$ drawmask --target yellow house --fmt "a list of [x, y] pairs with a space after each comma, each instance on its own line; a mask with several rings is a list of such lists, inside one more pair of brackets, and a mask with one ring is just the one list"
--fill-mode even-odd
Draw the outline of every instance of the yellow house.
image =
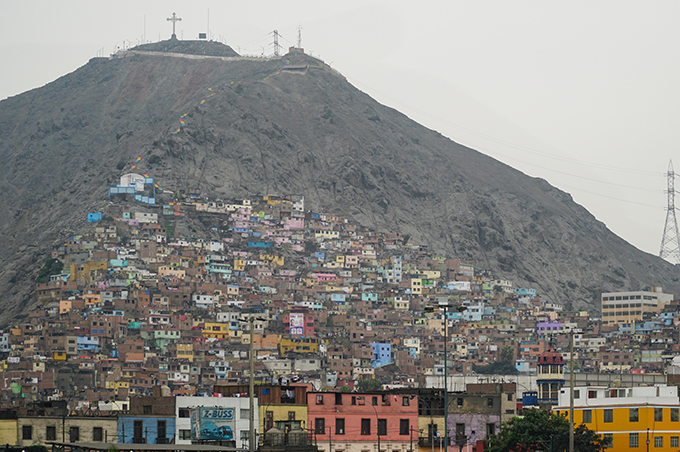
[[193, 363], [194, 357], [193, 346], [194, 345], [190, 343], [186, 344], [180, 343], [176, 343], [176, 357], [180, 359], [187, 359], [188, 361]]
[[239, 294], [239, 286], [233, 285], [232, 286], [231, 284], [227, 286], [227, 294], [230, 295], [234, 295], [234, 296]]
[[280, 351], [281, 356], [285, 356], [288, 352], [305, 353], [318, 353], [318, 342], [316, 338], [282, 338], [279, 343]]
[[[611, 449], [617, 451], [639, 451], [644, 450], [659, 451], [678, 450], [680, 446], [680, 399], [678, 395], [678, 387], [660, 385], [651, 387], [611, 388], [602, 386], [574, 387], [574, 421], [577, 426], [582, 424], [604, 437]], [[553, 410], [558, 414], [569, 417], [570, 390], [565, 388], [560, 391], [557, 407]]]
[[204, 326], [203, 333], [203, 337], [207, 338], [226, 339], [230, 337], [230, 331], [228, 323], [212, 323], [206, 322]]
[[67, 356], [65, 351], [55, 351], [53, 354], [53, 358], [55, 362], [60, 361], [58, 362], [63, 362], [67, 360]]
[[101, 304], [101, 295], [99, 294], [84, 294], [83, 297], [86, 306], [96, 306]]
[[0, 419], [0, 444], [17, 445], [17, 427], [18, 429], [17, 419]]
[[234, 270], [237, 271], [244, 271], [246, 263], [246, 261], [241, 259], [234, 259]]
[[269, 265], [274, 266], [283, 266], [286, 259], [282, 256], [268, 255], [260, 255], [260, 259]]
[[422, 279], [420, 278], [412, 278], [411, 281], [411, 293], [414, 294], [422, 294]]
[[108, 389], [112, 389], [117, 396], [119, 392], [119, 389], [129, 389], [129, 382], [125, 381], [106, 381], [105, 387]]

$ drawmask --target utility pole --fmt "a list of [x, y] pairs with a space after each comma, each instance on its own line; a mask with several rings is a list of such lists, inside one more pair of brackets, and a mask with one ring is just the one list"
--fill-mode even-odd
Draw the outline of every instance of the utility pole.
[[249, 418], [250, 422], [249, 437], [249, 452], [254, 452], [256, 448], [255, 445], [255, 428], [254, 385], [254, 362], [255, 358], [254, 353], [254, 324], [255, 320], [263, 320], [263, 319], [255, 317], [251, 312], [248, 318], [242, 318], [237, 319], [241, 322], [248, 322], [250, 330], [249, 333], [250, 338], [249, 351], [249, 398], [250, 414]]
[[667, 175], [667, 212], [661, 244], [659, 257], [665, 259], [674, 264], [680, 264], [680, 232], [678, 225], [674, 203], [674, 197], [675, 193], [674, 186], [674, 179], [675, 177], [672, 163], [672, 159], [669, 163]]
[[249, 358], [249, 399], [250, 413], [249, 448], [249, 452], [255, 452], [255, 439], [254, 416], [254, 323], [255, 317], [251, 315], [248, 320], [249, 321], [250, 333]]
[[574, 331], [572, 326], [570, 332], [570, 413], [569, 436], [569, 452], [574, 452]]

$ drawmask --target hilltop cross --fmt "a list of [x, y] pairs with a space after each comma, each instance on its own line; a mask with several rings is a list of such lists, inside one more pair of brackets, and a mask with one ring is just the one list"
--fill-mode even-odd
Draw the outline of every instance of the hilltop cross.
[[167, 21], [171, 21], [173, 26], [173, 32], [171, 38], [176, 40], [177, 38], [175, 32], [175, 28], [176, 22], [181, 21], [182, 19], [177, 17], [175, 12], [174, 11], [171, 18], [167, 18]]

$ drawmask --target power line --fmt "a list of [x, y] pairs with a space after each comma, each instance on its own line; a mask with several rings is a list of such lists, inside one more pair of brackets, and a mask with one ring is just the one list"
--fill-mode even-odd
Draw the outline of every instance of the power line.
[[[563, 156], [557, 155], [509, 142], [449, 121], [415, 107], [380, 91], [371, 88], [370, 91], [377, 93], [386, 98], [390, 99], [396, 103], [401, 104], [419, 113], [429, 117], [442, 123], [464, 131], [476, 136], [490, 140], [503, 145], [535, 154], [564, 161], [586, 165], [602, 169], [637, 174], [641, 174], [659, 176], [663, 176], [663, 173], [626, 168], [590, 162]], [[367, 87], [364, 83], [358, 82]]]

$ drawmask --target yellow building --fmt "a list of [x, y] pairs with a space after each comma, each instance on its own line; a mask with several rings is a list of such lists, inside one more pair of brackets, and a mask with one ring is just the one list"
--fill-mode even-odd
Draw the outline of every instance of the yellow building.
[[214, 323], [206, 322], [203, 331], [203, 335], [205, 338], [226, 339], [230, 337], [230, 329], [228, 323]]
[[193, 363], [194, 357], [193, 344], [189, 343], [188, 344], [182, 343], [175, 344], [176, 348], [176, 357], [179, 359], [185, 359]]
[[414, 294], [422, 294], [422, 279], [418, 278], [412, 278], [411, 281], [411, 293]]
[[[611, 388], [601, 386], [581, 387], [574, 387], [574, 419], [575, 425], [585, 424], [588, 428], [603, 436], [611, 449], [618, 452], [647, 450], [654, 451], [678, 450], [680, 446], [680, 400], [677, 386], [660, 385], [651, 387]], [[553, 410], [557, 413], [569, 417], [570, 388], [564, 388], [560, 391], [558, 406]]]
[[282, 338], [279, 343], [280, 351], [280, 356], [285, 356], [288, 352], [305, 353], [318, 353], [318, 340], [315, 338]]
[[17, 419], [0, 419], [0, 444], [5, 444], [13, 446], [17, 444]]

